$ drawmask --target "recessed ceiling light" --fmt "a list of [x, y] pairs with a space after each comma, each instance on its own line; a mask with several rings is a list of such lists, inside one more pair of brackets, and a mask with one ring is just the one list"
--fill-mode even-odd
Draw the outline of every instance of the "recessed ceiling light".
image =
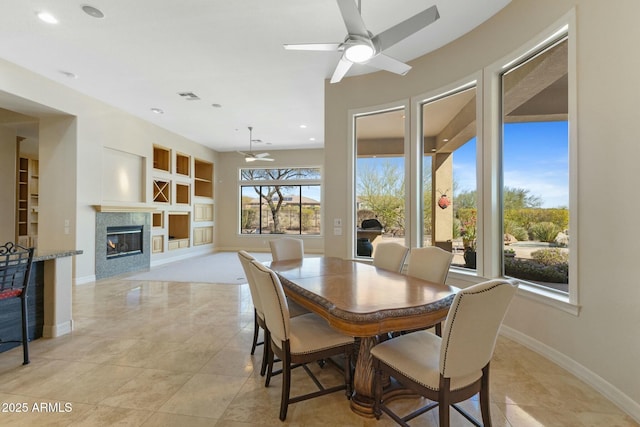
[[448, 138], [444, 138], [443, 141], [443, 142], [447, 142], [450, 140]]
[[317, 140], [313, 137], [309, 138], [310, 141], [314, 141]]
[[87, 14], [95, 18], [102, 18], [104, 17], [104, 13], [100, 10], [92, 6], [88, 5], [82, 5], [82, 10]]
[[37, 13], [37, 17], [42, 21], [51, 24], [57, 24], [58, 22], [57, 18], [51, 14], [47, 12], [43, 11]]
[[162, 109], [158, 108], [151, 108], [151, 111], [156, 114], [162, 114], [165, 112]]
[[73, 79], [77, 79], [78, 77], [78, 75], [72, 72], [63, 70], [58, 71], [63, 75], [69, 78]]
[[299, 127], [303, 129], [307, 128], [307, 125], [303, 124], [302, 123]]

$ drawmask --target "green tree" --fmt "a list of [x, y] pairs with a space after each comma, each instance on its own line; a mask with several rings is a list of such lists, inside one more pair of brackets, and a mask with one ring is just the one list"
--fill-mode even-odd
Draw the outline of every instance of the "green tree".
[[504, 187], [503, 194], [503, 204], [504, 210], [508, 210], [530, 208], [539, 208], [542, 204], [541, 197], [530, 194], [530, 189], [508, 187]]
[[386, 229], [391, 230], [397, 229], [404, 230], [404, 196], [405, 192], [404, 181], [404, 170], [397, 165], [389, 161], [385, 161], [382, 165], [376, 167], [366, 164], [359, 166], [357, 170], [357, 194], [363, 206], [375, 213], [378, 219]]

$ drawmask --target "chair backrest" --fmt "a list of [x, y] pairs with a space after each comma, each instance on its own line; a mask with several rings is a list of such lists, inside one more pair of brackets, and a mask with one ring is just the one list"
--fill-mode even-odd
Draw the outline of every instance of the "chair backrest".
[[409, 257], [409, 263], [407, 273], [410, 276], [437, 283], [445, 283], [453, 256], [452, 253], [435, 246], [429, 246], [421, 248], [412, 248]]
[[264, 312], [260, 298], [255, 281], [253, 277], [253, 268], [251, 263], [256, 259], [247, 252], [242, 250], [237, 253], [239, 258], [249, 285], [250, 292], [254, 306], [260, 317], [264, 319]]
[[502, 280], [492, 280], [474, 285], [460, 291], [455, 296], [444, 324], [442, 335], [442, 345], [440, 351], [440, 373], [445, 377], [451, 378], [464, 376], [479, 372], [492, 358], [500, 326], [505, 316], [508, 307], [518, 287], [516, 281]]
[[304, 247], [303, 240], [289, 237], [283, 237], [278, 239], [270, 240], [269, 243], [272, 255], [273, 261], [277, 261], [301, 259], [304, 257]]
[[409, 253], [409, 248], [397, 242], [383, 242], [376, 245], [373, 255], [373, 266], [387, 270], [397, 272], [401, 272], [408, 253]]
[[0, 299], [3, 299], [25, 295], [29, 281], [30, 272], [33, 260], [34, 248], [27, 248], [17, 245], [12, 242], [8, 242], [0, 247]]
[[285, 294], [278, 276], [272, 270], [255, 260], [252, 261], [253, 271], [253, 275], [260, 297], [263, 306], [265, 318], [265, 322], [273, 339], [273, 343], [278, 343], [283, 342], [289, 339], [290, 324], [289, 321], [290, 316]]

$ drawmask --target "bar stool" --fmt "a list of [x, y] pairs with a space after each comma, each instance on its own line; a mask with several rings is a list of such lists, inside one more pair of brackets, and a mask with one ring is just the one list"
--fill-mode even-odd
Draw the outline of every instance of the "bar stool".
[[[12, 242], [8, 242], [0, 247], [0, 300], [15, 298], [20, 298], [21, 302], [22, 330], [23, 364], [29, 364], [28, 333], [27, 293], [34, 252], [34, 248], [25, 248]], [[0, 344], [19, 341], [2, 341], [0, 338]]]

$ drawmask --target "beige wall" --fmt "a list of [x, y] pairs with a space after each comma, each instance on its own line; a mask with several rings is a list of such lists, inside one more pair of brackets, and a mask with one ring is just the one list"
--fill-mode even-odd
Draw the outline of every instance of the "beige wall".
[[[578, 170], [572, 169], [571, 174], [578, 179], [578, 233], [571, 236], [578, 244], [578, 283], [580, 312], [577, 316], [521, 295], [513, 303], [506, 322], [513, 336], [557, 361], [595, 386], [640, 421], [640, 340], [636, 331], [640, 325], [640, 290], [633, 247], [639, 207], [636, 173], [640, 150], [637, 133], [640, 62], [636, 44], [640, 37], [637, 19], [640, 14], [640, 3], [634, 0], [619, 0], [614, 4], [589, 0], [513, 0], [510, 5], [481, 27], [437, 51], [412, 62], [414, 68], [403, 78], [382, 72], [346, 79], [335, 85], [325, 84], [325, 159], [332, 162], [332, 172], [325, 177], [327, 191], [325, 217], [347, 217], [348, 211], [345, 191], [341, 191], [349, 182], [347, 158], [348, 148], [348, 111], [395, 102], [450, 85], [476, 73], [527, 44], [575, 7], [577, 26], [577, 95]], [[346, 232], [344, 236], [328, 236], [325, 240], [326, 255], [348, 256]]]
[[[247, 164], [242, 156], [235, 152], [229, 152], [219, 153], [220, 166], [217, 170], [216, 177], [216, 217], [217, 247], [221, 250], [236, 250], [243, 249], [253, 251], [269, 251], [268, 241], [278, 236], [258, 235], [240, 235], [238, 218], [239, 194], [239, 169], [249, 165], [259, 167], [322, 167], [324, 162], [324, 150], [281, 150], [270, 152], [275, 161], [259, 163]], [[324, 240], [322, 236], [303, 236], [305, 252], [314, 253], [322, 253], [324, 249]], [[321, 228], [326, 229], [327, 224], [324, 220]], [[323, 194], [328, 193], [323, 187]], [[333, 173], [333, 169], [328, 173]]]
[[[16, 186], [15, 185], [4, 185], [0, 186], [0, 244], [10, 241], [14, 241], [16, 236], [15, 231], [15, 216]], [[4, 127], [0, 125], [0, 182], [7, 183], [15, 183], [16, 169], [16, 131], [12, 129]]]
[[[82, 255], [76, 256], [74, 262], [74, 278], [80, 283], [93, 280], [95, 273], [95, 210], [92, 206], [102, 204], [103, 154], [104, 146], [120, 150], [146, 158], [147, 180], [144, 184], [147, 202], [152, 200], [152, 168], [153, 144], [158, 144], [209, 161], [216, 162], [216, 155], [214, 151], [84, 95], [0, 59], [0, 107], [38, 118], [40, 123], [39, 135], [40, 183], [39, 247], [43, 249], [75, 249], [85, 251]], [[213, 245], [169, 252], [153, 257], [165, 261], [205, 250], [212, 251]], [[65, 233], [65, 220], [69, 220], [69, 234]], [[154, 207], [153, 203], [146, 202], [147, 206]]]

